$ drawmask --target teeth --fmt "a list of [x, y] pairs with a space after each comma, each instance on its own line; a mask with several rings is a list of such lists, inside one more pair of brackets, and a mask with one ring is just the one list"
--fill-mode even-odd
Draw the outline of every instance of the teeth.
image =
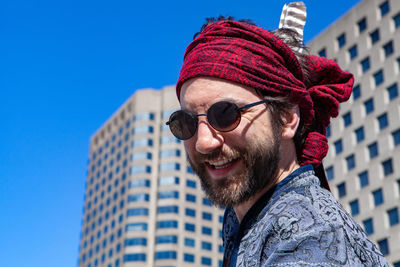
[[215, 169], [219, 169], [224, 168], [226, 164], [234, 160], [235, 159], [221, 159], [223, 160], [214, 161], [210, 161], [209, 164], [214, 166]]

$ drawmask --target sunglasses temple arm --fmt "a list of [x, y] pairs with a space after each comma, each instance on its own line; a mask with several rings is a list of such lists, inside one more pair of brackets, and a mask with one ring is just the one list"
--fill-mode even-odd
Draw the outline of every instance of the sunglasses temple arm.
[[238, 109], [240, 110], [245, 109], [258, 105], [269, 102], [269, 100], [264, 100], [260, 101], [246, 105]]

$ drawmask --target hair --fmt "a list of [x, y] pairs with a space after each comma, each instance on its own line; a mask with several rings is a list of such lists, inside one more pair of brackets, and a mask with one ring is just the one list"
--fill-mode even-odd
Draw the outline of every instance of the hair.
[[[297, 32], [288, 28], [282, 28], [275, 30], [269, 31], [286, 43], [291, 49], [296, 56], [300, 64], [304, 77], [304, 83], [307, 88], [312, 85], [312, 77], [310, 73], [307, 56], [309, 53], [309, 49], [304, 44], [301, 37]], [[285, 124], [286, 118], [291, 114], [296, 106], [296, 104], [290, 102], [289, 97], [281, 96], [273, 96], [261, 90], [256, 90], [259, 95], [270, 101], [267, 106], [271, 114], [272, 122], [273, 127], [280, 127], [281, 130]], [[305, 125], [303, 120], [301, 117], [299, 125], [293, 140], [296, 148], [297, 159], [301, 162], [302, 149], [306, 138], [312, 125]], [[257, 26], [254, 22], [248, 19], [235, 20], [233, 16], [220, 16], [216, 18], [212, 17], [210, 18], [206, 18], [206, 23], [202, 25], [200, 31], [195, 34], [193, 38], [194, 39], [209, 25], [215, 22], [222, 21], [236, 21], [245, 23], [252, 25]]]

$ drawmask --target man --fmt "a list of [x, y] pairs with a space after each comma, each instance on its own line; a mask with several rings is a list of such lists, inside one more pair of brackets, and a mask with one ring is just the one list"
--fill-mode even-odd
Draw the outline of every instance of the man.
[[321, 162], [327, 152], [328, 147], [325, 133], [331, 117], [337, 116], [339, 103], [349, 99], [353, 82], [352, 75], [341, 70], [335, 62], [324, 58], [302, 54], [302, 44], [297, 33], [287, 29], [281, 29], [272, 33], [246, 22], [235, 22], [223, 18], [202, 28], [201, 32], [187, 48], [177, 87], [177, 94], [182, 110], [173, 113], [167, 123], [175, 136], [183, 140], [190, 165], [199, 176], [205, 193], [214, 204], [226, 207], [223, 225], [224, 255], [224, 266], [387, 266], [385, 259], [356, 222], [345, 211], [330, 193]]

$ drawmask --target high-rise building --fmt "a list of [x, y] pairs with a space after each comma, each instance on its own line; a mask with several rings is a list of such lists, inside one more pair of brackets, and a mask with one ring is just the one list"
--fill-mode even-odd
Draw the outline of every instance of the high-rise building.
[[389, 261], [396, 267], [400, 266], [400, 130], [400, 99], [399, 95], [400, 77], [400, 0], [364, 0], [326, 29], [309, 44], [312, 53], [336, 60], [342, 68], [353, 73], [356, 78], [352, 96], [348, 102], [341, 104], [339, 117], [333, 120], [328, 132], [330, 150], [324, 163], [332, 191], [342, 204], [353, 216], [377, 245]]
[[221, 264], [222, 256], [221, 226], [223, 210], [213, 207], [208, 199], [204, 197], [198, 180], [191, 169], [187, 165], [183, 144], [172, 135], [165, 123], [172, 111], [178, 109], [178, 102], [176, 98], [175, 87], [171, 86], [160, 90], [139, 90], [91, 137], [90, 149], [79, 257], [79, 267], [158, 266], [217, 266]]

